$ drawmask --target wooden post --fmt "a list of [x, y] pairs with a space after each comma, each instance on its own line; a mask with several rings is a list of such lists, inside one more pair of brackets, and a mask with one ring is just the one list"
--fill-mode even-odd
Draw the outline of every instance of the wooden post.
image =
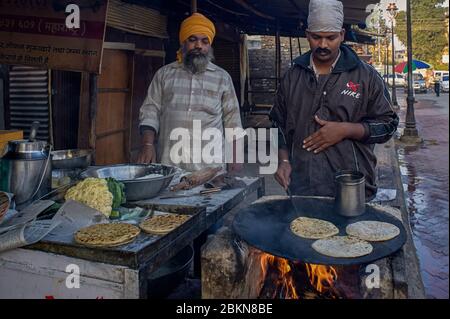
[[89, 146], [93, 151], [93, 158], [92, 160], [95, 165], [96, 141], [96, 126], [97, 104], [97, 100], [98, 88], [97, 83], [98, 75], [91, 73], [89, 76], [89, 119], [90, 123], [89, 140]]
[[292, 37], [289, 37], [290, 51], [290, 64], [292, 67], [293, 59], [293, 54], [292, 41]]
[[48, 71], [48, 88], [49, 114], [49, 124], [48, 128], [49, 136], [49, 141], [53, 148], [55, 147], [54, 138], [53, 117], [53, 103], [52, 98], [53, 100], [52, 87], [52, 71], [50, 68]]
[[276, 77], [276, 90], [278, 89], [279, 81], [280, 83], [281, 73], [281, 51], [280, 34], [278, 24], [277, 22], [277, 28], [275, 41], [276, 59], [275, 63]]

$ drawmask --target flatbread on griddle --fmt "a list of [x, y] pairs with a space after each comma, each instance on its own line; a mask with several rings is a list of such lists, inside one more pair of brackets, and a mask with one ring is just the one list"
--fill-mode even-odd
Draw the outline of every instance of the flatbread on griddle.
[[339, 233], [339, 229], [335, 225], [330, 222], [323, 220], [314, 218], [304, 217], [298, 217], [291, 222], [290, 227], [291, 231], [296, 235], [300, 237], [311, 239], [318, 239], [330, 237], [335, 235]]
[[384, 241], [389, 240], [394, 238], [400, 234], [400, 229], [396, 226], [392, 224], [384, 222], [374, 221], [360, 221], [354, 223], [347, 226], [346, 229], [347, 234], [364, 240], [371, 241]]
[[333, 236], [333, 237], [322, 239], [317, 240], [312, 244], [312, 248], [319, 253], [326, 256], [338, 258], [355, 258], [367, 255], [371, 253], [373, 249], [372, 245], [368, 242], [355, 237], [349, 236]]
[[90, 247], [114, 247], [132, 242], [140, 233], [140, 229], [136, 226], [124, 223], [109, 223], [107, 224], [96, 224], [81, 229], [75, 233], [75, 241], [82, 245]]
[[167, 233], [173, 230], [178, 227], [189, 219], [190, 217], [189, 215], [177, 214], [165, 214], [163, 215], [156, 215], [147, 219], [140, 223], [139, 227], [145, 232], [152, 234], [162, 235]]

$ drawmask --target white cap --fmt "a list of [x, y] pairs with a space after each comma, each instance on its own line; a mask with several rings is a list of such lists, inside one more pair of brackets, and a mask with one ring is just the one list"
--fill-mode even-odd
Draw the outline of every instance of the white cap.
[[344, 18], [343, 7], [342, 2], [334, 0], [311, 0], [309, 4], [308, 27], [307, 31], [314, 32], [339, 32], [342, 30]]

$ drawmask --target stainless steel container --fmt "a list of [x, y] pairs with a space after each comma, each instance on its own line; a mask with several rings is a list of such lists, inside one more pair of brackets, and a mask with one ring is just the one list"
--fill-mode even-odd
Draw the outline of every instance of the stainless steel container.
[[51, 185], [51, 162], [49, 157], [50, 147], [48, 143], [44, 141], [24, 140], [8, 141], [8, 150], [4, 157], [0, 159], [0, 190], [15, 194], [15, 203], [18, 205], [24, 204], [49, 192]]
[[84, 169], [90, 166], [92, 159], [92, 150], [86, 149], [70, 149], [66, 150], [51, 151], [52, 169]]
[[[112, 177], [122, 182], [125, 186], [125, 192], [127, 201], [136, 201], [148, 199], [155, 197], [163, 190], [168, 187], [177, 171], [176, 167], [160, 164], [150, 164], [146, 165], [142, 164], [117, 164], [119, 165], [92, 167], [88, 168], [80, 174], [81, 178], [91, 177], [103, 178]], [[150, 174], [156, 174], [161, 175], [156, 177], [146, 177]]]
[[335, 211], [342, 216], [353, 217], [363, 214], [365, 210], [365, 178], [364, 174], [358, 171], [352, 171], [341, 171], [335, 175], [335, 184], [336, 188], [335, 201]]

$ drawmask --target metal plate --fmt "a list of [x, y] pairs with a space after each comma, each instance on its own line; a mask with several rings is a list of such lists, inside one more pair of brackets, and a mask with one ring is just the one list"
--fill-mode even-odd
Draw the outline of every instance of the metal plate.
[[[233, 221], [233, 228], [240, 238], [256, 248], [279, 257], [315, 264], [336, 265], [348, 265], [369, 263], [387, 256], [399, 250], [406, 243], [406, 231], [400, 220], [380, 210], [366, 204], [366, 212], [361, 216], [349, 218], [338, 215], [333, 211], [334, 200], [325, 198], [304, 197], [294, 196], [293, 199], [298, 209], [296, 213], [289, 199], [274, 200], [253, 204], [239, 212]], [[316, 252], [311, 246], [315, 240], [305, 239], [293, 234], [290, 229], [290, 222], [300, 216], [316, 218], [330, 221], [340, 229], [339, 235], [346, 235], [345, 228], [349, 224], [364, 220], [379, 221], [395, 224], [400, 230], [400, 234], [392, 240], [381, 242], [371, 242], [373, 249], [372, 254], [356, 258], [337, 258], [325, 256]]]

